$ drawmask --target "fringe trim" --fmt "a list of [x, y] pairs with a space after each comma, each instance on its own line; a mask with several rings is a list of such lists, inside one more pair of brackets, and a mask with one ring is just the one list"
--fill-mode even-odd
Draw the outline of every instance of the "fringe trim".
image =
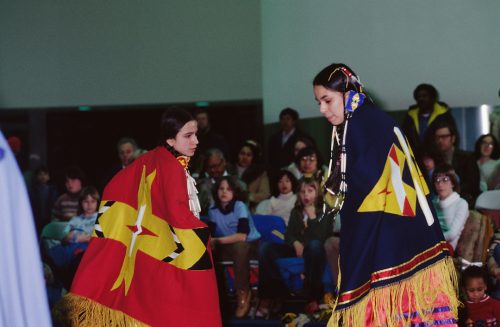
[[[445, 297], [449, 303], [441, 304], [449, 306], [452, 316], [457, 318], [460, 303], [457, 297], [458, 285], [457, 275], [452, 258], [448, 257], [416, 273], [407, 279], [384, 287], [373, 289], [357, 303], [339, 311], [335, 311], [335, 303], [332, 315], [328, 323], [328, 327], [344, 326], [351, 327], [361, 327], [366, 326], [368, 318], [371, 322], [369, 326], [410, 326], [411, 312], [416, 312], [423, 322], [433, 322], [432, 312], [435, 307], [438, 297]], [[371, 310], [371, 317], [367, 314]]]
[[141, 322], [120, 311], [112, 309], [90, 299], [70, 293], [69, 292], [57, 305], [53, 310], [53, 314], [54, 322], [58, 321], [61, 326], [80, 326], [84, 327], [105, 326], [127, 327], [128, 326], [147, 327], [148, 325]]

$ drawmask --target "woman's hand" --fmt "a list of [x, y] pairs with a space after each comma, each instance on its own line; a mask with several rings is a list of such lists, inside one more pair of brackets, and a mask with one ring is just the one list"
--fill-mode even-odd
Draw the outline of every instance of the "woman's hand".
[[296, 256], [299, 257], [299, 258], [303, 256], [303, 252], [304, 248], [303, 244], [298, 241], [294, 241], [293, 246], [295, 250]]

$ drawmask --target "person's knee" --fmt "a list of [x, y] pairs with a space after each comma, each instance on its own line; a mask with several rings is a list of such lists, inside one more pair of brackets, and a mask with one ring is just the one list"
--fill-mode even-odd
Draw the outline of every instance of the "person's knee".
[[308, 254], [306, 255], [319, 256], [323, 256], [324, 254], [324, 246], [322, 242], [318, 240], [312, 240], [308, 242], [304, 249], [304, 251]]
[[332, 236], [327, 239], [324, 244], [324, 248], [327, 255], [333, 255], [338, 254], [339, 251], [340, 239], [337, 237]]

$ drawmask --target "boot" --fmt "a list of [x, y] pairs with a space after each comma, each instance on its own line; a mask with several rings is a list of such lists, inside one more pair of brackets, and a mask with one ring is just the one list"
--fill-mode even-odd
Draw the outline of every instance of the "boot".
[[235, 313], [236, 318], [242, 318], [246, 316], [250, 308], [251, 300], [251, 293], [249, 289], [245, 289], [247, 290], [237, 290], [237, 307]]

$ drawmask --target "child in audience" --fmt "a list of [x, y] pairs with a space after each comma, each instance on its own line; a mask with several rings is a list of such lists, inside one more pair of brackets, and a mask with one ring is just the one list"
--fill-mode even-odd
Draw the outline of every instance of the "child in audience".
[[56, 270], [64, 276], [60, 276], [65, 287], [69, 287], [75, 273], [84, 251], [86, 250], [94, 229], [95, 222], [97, 218], [97, 211], [100, 197], [98, 192], [94, 187], [90, 186], [82, 189], [79, 199], [79, 215], [74, 216], [68, 223], [65, 229], [65, 236], [62, 241], [62, 245], [57, 245], [47, 250]]
[[65, 184], [66, 192], [61, 195], [56, 201], [53, 208], [52, 213], [53, 218], [57, 220], [64, 221], [68, 221], [74, 216], [78, 215], [79, 198], [80, 192], [82, 189], [84, 177], [83, 172], [77, 167], [71, 167], [66, 170], [65, 175]]
[[[230, 260], [234, 262], [234, 279], [237, 298], [237, 307], [235, 313], [236, 318], [242, 318], [247, 315], [250, 308], [251, 295], [250, 286], [250, 272], [249, 261], [252, 256], [255, 257], [256, 247], [256, 241], [260, 236], [254, 225], [253, 221], [248, 208], [240, 198], [242, 193], [236, 180], [236, 177], [224, 176], [217, 180], [213, 189], [213, 197], [216, 203], [209, 209], [209, 225], [213, 232], [214, 237], [211, 240], [213, 250], [214, 262], [226, 260]], [[223, 267], [217, 264], [216, 269], [223, 314], [227, 311], [224, 306], [225, 302], [224, 273]]]
[[466, 319], [465, 324], [467, 327], [482, 326], [496, 326], [500, 325], [500, 301], [491, 298], [486, 294], [487, 288], [487, 282], [488, 278], [487, 273], [483, 268], [475, 266], [470, 266], [462, 272], [462, 285], [466, 298], [465, 304], [466, 306]]
[[290, 214], [297, 200], [297, 197], [294, 191], [296, 188], [297, 181], [294, 175], [290, 171], [286, 170], [281, 170], [278, 174], [278, 189], [279, 193], [278, 196], [272, 196], [269, 201], [269, 204], [266, 209], [266, 214], [279, 216], [282, 217], [286, 225], [288, 225]]
[[256, 313], [256, 317], [268, 317], [274, 300], [279, 301], [288, 294], [288, 290], [281, 277], [276, 259], [284, 257], [304, 257], [304, 289], [310, 300], [306, 306], [306, 312], [313, 312], [319, 310], [319, 302], [323, 296], [323, 289], [322, 278], [326, 263], [324, 244], [326, 239], [333, 235], [333, 220], [328, 218], [319, 219], [322, 215], [322, 198], [320, 194], [319, 183], [315, 178], [304, 178], [299, 181], [298, 190], [298, 199], [295, 207], [292, 211], [285, 235], [285, 244], [265, 243], [259, 250], [259, 295], [262, 300]]
[[433, 183], [435, 191], [437, 195], [437, 201], [435, 201], [436, 209], [439, 221], [445, 238], [450, 244], [453, 249], [455, 249], [469, 214], [468, 205], [466, 201], [459, 196], [459, 185], [453, 169], [449, 164], [443, 164], [436, 167], [433, 174]]

